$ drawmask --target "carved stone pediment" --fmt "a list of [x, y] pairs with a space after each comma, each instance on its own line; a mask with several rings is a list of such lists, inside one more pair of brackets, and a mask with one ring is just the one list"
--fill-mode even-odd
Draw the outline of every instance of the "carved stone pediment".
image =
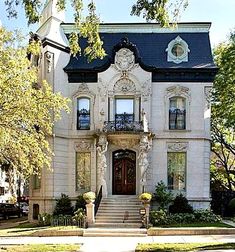
[[172, 143], [167, 143], [167, 150], [173, 152], [183, 152], [187, 151], [188, 147], [188, 143], [184, 142], [170, 142]]
[[115, 59], [115, 63], [114, 61], [116, 68], [120, 71], [128, 71], [132, 69], [135, 63], [135, 58], [134, 53], [130, 50], [126, 48], [121, 48], [117, 53], [116, 51]]
[[168, 96], [182, 96], [182, 95], [186, 96], [190, 96], [190, 92], [189, 88], [183, 86], [177, 85], [176, 86], [172, 86], [167, 88], [166, 91]]
[[136, 92], [136, 88], [134, 82], [128, 78], [124, 77], [120, 79], [115, 83], [114, 88], [114, 92], [117, 93], [123, 93], [132, 92]]

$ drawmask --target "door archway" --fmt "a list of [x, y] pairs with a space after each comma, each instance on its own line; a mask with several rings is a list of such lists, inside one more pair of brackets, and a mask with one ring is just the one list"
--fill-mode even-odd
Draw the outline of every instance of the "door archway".
[[134, 151], [128, 150], [118, 150], [114, 152], [113, 153], [113, 179], [112, 188], [113, 194], [122, 195], [135, 195], [136, 193], [136, 154]]

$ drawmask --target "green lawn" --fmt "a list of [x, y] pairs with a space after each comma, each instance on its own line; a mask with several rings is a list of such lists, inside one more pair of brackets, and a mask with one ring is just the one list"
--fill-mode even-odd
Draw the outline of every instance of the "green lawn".
[[24, 223], [12, 228], [10, 228], [0, 229], [0, 237], [3, 236], [30, 236], [39, 231], [51, 231], [55, 230], [62, 231], [77, 231], [82, 230], [78, 227], [74, 226], [65, 226], [49, 227], [51, 226], [40, 227], [36, 224], [30, 223]]
[[80, 245], [62, 245], [58, 244], [54, 245], [34, 244], [34, 245], [20, 245], [14, 246], [16, 245], [6, 246], [2, 246], [0, 247], [0, 251], [11, 252], [66, 252], [75, 252], [79, 251], [80, 247]]
[[200, 223], [195, 223], [185, 224], [181, 223], [183, 224], [175, 224], [167, 225], [155, 226], [156, 228], [160, 227], [164, 228], [181, 227], [206, 227], [204, 228], [209, 227], [214, 227], [229, 228], [233, 228], [233, 227], [227, 224], [221, 222], [209, 223], [202, 223], [198, 222]]
[[182, 243], [176, 244], [163, 244], [154, 243], [150, 244], [139, 244], [136, 249], [135, 251], [138, 252], [144, 252], [148, 251], [155, 252], [167, 252], [186, 251], [195, 251], [206, 250], [225, 249], [235, 249], [235, 243], [188, 243], [180, 244]]

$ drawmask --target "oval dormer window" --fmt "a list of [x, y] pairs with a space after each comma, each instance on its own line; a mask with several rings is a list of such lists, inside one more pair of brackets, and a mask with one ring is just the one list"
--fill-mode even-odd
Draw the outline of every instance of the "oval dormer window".
[[181, 57], [185, 52], [184, 48], [183, 47], [180, 43], [176, 43], [172, 48], [171, 50], [172, 54], [176, 57]]
[[173, 62], [177, 64], [178, 64], [182, 62], [187, 62], [188, 60], [188, 54], [190, 51], [188, 47], [188, 44], [179, 36], [177, 36], [174, 40], [170, 41], [166, 50], [167, 54], [167, 61], [169, 62]]

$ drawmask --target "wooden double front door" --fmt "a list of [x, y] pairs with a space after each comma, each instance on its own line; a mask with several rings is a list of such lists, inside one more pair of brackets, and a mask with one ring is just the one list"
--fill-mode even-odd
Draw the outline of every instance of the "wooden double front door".
[[136, 194], [136, 153], [130, 150], [120, 150], [113, 152], [113, 194], [124, 195], [132, 195]]

